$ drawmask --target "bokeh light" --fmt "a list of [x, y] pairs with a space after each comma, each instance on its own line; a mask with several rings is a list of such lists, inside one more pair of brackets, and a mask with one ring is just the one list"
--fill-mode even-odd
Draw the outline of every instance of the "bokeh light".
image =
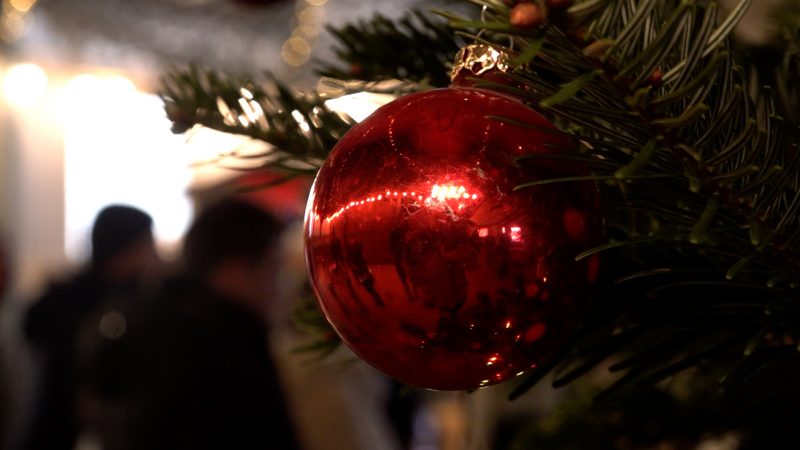
[[40, 67], [34, 64], [28, 63], [13, 65], [6, 73], [3, 79], [3, 93], [7, 102], [14, 107], [19, 108], [27, 108], [33, 106], [41, 100], [47, 90], [48, 78], [44, 70]]

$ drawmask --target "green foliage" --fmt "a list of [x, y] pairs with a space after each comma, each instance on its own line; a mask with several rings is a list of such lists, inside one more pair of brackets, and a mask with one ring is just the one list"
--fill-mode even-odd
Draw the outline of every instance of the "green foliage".
[[312, 354], [317, 358], [323, 358], [331, 354], [338, 349], [341, 343], [331, 326], [320, 312], [319, 307], [309, 285], [305, 293], [296, 303], [293, 312], [293, 324], [302, 332], [308, 336], [309, 341], [293, 349], [293, 353]]
[[296, 174], [314, 174], [334, 145], [352, 125], [353, 121], [348, 117], [332, 111], [325, 105], [324, 98], [315, 93], [296, 93], [284, 84], [267, 75], [261, 84], [250, 79], [224, 75], [191, 67], [185, 70], [174, 70], [163, 77], [160, 96], [164, 102], [168, 118], [173, 122], [173, 132], [181, 133], [196, 125], [229, 133], [245, 135], [268, 144], [263, 151], [226, 155], [230, 157], [258, 161], [259, 165], [251, 165], [252, 169], [273, 168]]
[[338, 28], [328, 27], [329, 31], [337, 41], [334, 50], [339, 62], [346, 64], [344, 68], [334, 65], [323, 68], [318, 72], [324, 76], [340, 79], [354, 79], [372, 81], [384, 79], [402, 79], [440, 87], [447, 86], [450, 82], [448, 69], [452, 63], [452, 59], [463, 43], [456, 39], [452, 30], [442, 20], [435, 20], [428, 15], [418, 11], [413, 11], [396, 22], [378, 14], [370, 20], [363, 20]]

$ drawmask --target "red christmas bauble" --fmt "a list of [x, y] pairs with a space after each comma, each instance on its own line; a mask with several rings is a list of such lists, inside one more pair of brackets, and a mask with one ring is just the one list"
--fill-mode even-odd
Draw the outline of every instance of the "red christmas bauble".
[[[575, 255], [597, 243], [601, 228], [597, 190], [592, 183], [551, 184], [514, 191], [515, 185], [535, 179], [587, 174], [580, 166], [553, 159], [514, 162], [517, 157], [532, 153], [574, 151], [573, 144], [540, 114], [509, 98], [476, 89], [452, 88], [407, 95], [384, 106], [349, 131], [340, 141], [318, 173], [307, 205], [305, 229], [306, 259], [311, 282], [324, 313], [344, 342], [366, 361], [400, 381], [420, 387], [443, 390], [472, 389], [504, 381], [540, 363], [568, 338], [588, 307], [588, 288], [598, 274], [598, 260], [574, 262]], [[512, 121], [493, 120], [486, 115], [505, 117]]]

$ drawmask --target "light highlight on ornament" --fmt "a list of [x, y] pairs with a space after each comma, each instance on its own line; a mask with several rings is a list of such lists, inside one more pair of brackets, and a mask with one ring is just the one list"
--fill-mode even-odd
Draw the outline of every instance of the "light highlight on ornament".
[[[424, 206], [434, 206], [439, 204], [436, 202], [445, 202], [449, 200], [468, 200], [473, 201], [478, 199], [478, 195], [469, 193], [464, 186], [442, 184], [444, 185], [435, 184], [430, 189], [431, 193], [428, 197], [424, 197], [415, 191], [410, 192], [404, 191], [397, 191], [385, 190], [385, 197], [383, 194], [371, 195], [363, 199], [350, 201], [340, 208], [333, 214], [325, 218], [328, 223], [333, 221], [349, 210], [359, 206], [384, 200], [401, 200], [399, 207], [406, 207], [402, 202], [409, 199], [414, 205], [421, 206], [416, 202], [424, 200]], [[463, 203], [458, 206], [465, 206]]]
[[458, 199], [462, 197], [466, 199], [470, 198], [470, 194], [466, 193], [466, 189], [464, 186], [448, 185], [438, 186], [440, 185], [434, 185], [431, 192], [430, 198], [433, 200], [444, 201], [448, 199]]

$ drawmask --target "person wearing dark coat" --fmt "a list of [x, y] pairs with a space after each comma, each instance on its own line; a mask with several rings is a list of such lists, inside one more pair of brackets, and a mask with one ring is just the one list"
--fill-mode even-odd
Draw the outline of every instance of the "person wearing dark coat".
[[122, 205], [112, 205], [101, 210], [94, 221], [91, 237], [92, 250], [90, 262], [76, 275], [69, 279], [51, 284], [40, 298], [34, 302], [24, 317], [24, 333], [34, 352], [41, 361], [41, 372], [29, 430], [23, 444], [25, 449], [70, 450], [74, 448], [81, 428], [79, 416], [78, 383], [76, 376], [76, 357], [80, 353], [79, 338], [88, 319], [96, 315], [104, 305], [137, 296], [144, 277], [158, 262], [152, 231], [152, 219], [148, 214], [136, 208]]
[[299, 448], [294, 426], [268, 346], [267, 310], [275, 294], [275, 274], [279, 266], [276, 249], [282, 224], [259, 207], [239, 200], [225, 200], [202, 212], [185, 237], [182, 270], [167, 281], [159, 294], [148, 303], [148, 309], [118, 344], [127, 346], [125, 351], [111, 353], [132, 355], [127, 361], [126, 380], [116, 380], [116, 385], [123, 387], [109, 394], [124, 412], [125, 418], [105, 431], [104, 448], [112, 450], [145, 449], [154, 450], [251, 449], [294, 450]]

